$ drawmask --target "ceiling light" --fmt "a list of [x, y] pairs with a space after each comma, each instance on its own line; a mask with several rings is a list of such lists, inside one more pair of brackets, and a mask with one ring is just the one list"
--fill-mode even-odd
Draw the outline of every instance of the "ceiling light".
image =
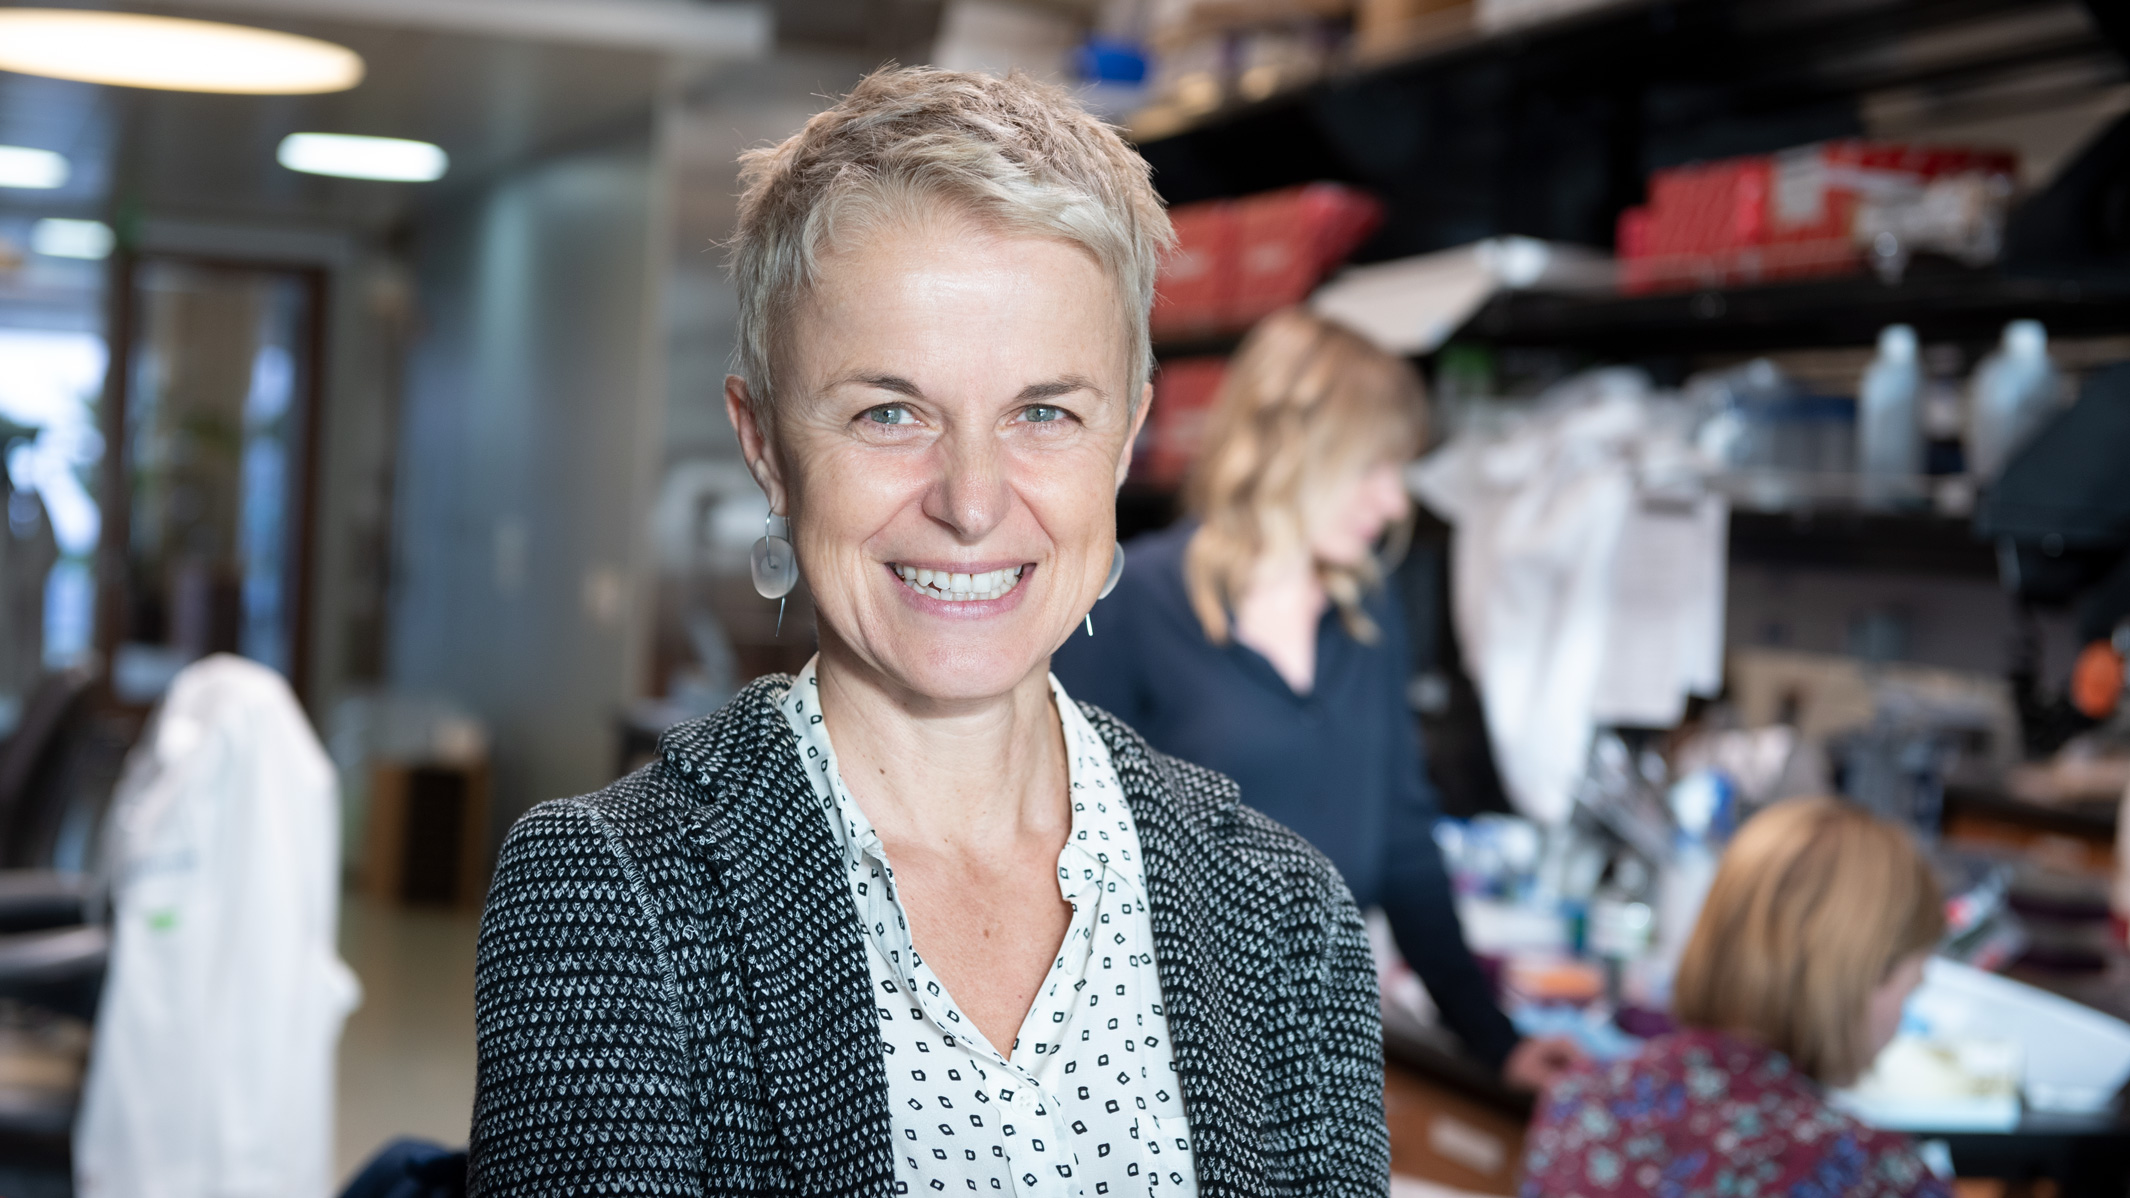
[[440, 147], [426, 142], [394, 138], [318, 133], [293, 133], [282, 140], [276, 157], [283, 166], [301, 172], [350, 178], [426, 183], [441, 177], [448, 167], [448, 156]]
[[353, 87], [364, 75], [363, 59], [346, 48], [315, 39], [237, 25], [125, 13], [53, 9], [0, 9], [0, 70], [102, 84], [183, 91], [250, 94], [306, 94], [338, 91]]
[[56, 218], [47, 218], [36, 221], [31, 230], [31, 248], [38, 254], [53, 257], [99, 260], [108, 256], [115, 244], [111, 228], [100, 221]]
[[32, 189], [51, 189], [64, 186], [69, 174], [69, 164], [63, 156], [52, 151], [14, 146], [0, 145], [0, 187]]

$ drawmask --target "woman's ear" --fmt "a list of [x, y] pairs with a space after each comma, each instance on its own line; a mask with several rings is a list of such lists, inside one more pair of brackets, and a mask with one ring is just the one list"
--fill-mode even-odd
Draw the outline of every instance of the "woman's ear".
[[768, 500], [771, 512], [780, 515], [788, 514], [782, 477], [776, 458], [770, 447], [765, 429], [757, 414], [746, 380], [739, 375], [727, 375], [725, 382], [725, 398], [728, 417], [736, 431], [747, 466]]
[[1153, 385], [1149, 382], [1143, 385], [1141, 396], [1129, 425], [1127, 437], [1116, 468], [1115, 486], [1120, 489], [1128, 477], [1137, 440], [1150, 412], [1154, 395]]

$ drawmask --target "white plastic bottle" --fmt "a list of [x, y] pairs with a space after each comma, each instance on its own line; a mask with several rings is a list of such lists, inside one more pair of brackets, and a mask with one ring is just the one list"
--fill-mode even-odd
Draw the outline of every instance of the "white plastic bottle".
[[1994, 480], [2013, 453], [2034, 433], [2058, 407], [2056, 370], [2047, 355], [2045, 330], [2037, 320], [2015, 320], [2006, 325], [1999, 347], [1978, 365], [1971, 386], [1968, 456], [1970, 474], [1984, 485]]
[[1923, 465], [1918, 409], [1921, 380], [1916, 332], [1906, 324], [1893, 324], [1880, 331], [1877, 353], [1861, 380], [1858, 397], [1858, 449], [1864, 501], [1871, 506], [1889, 506], [1910, 495]]

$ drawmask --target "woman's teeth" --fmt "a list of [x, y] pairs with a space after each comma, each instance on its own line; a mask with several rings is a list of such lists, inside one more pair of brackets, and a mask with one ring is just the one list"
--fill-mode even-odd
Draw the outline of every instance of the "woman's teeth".
[[997, 599], [1011, 591], [1018, 581], [1024, 567], [975, 573], [959, 573], [897, 565], [895, 570], [905, 583], [926, 596], [947, 601], [973, 601]]

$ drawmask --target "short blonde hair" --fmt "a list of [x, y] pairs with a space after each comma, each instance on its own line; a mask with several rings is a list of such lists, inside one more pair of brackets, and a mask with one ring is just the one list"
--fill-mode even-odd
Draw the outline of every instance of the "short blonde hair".
[[739, 295], [737, 364], [760, 419], [773, 413], [780, 325], [816, 279], [819, 253], [839, 236], [938, 212], [943, 204], [999, 231], [1059, 238], [1084, 248], [1111, 278], [1123, 303], [1131, 361], [1129, 402], [1135, 404], [1152, 365], [1148, 322], [1160, 257], [1174, 240], [1168, 217], [1149, 180], [1149, 166], [1111, 127], [1083, 110], [1068, 92], [1017, 73], [1004, 78], [918, 67], [886, 67], [867, 76], [846, 96], [780, 144], [742, 154], [738, 226], [729, 248]]
[[[1185, 553], [1185, 580], [1193, 609], [1211, 642], [1224, 645], [1232, 636], [1230, 613], [1250, 582], [1251, 571], [1264, 556], [1306, 544], [1306, 513], [1312, 500], [1353, 471], [1386, 459], [1402, 460], [1418, 452], [1424, 435], [1424, 390], [1412, 366], [1349, 329], [1294, 307], [1269, 315], [1244, 339], [1209, 412], [1205, 444], [1185, 487], [1186, 506], [1201, 522]], [[1319, 574], [1350, 632], [1371, 643], [1379, 632], [1361, 609], [1362, 593], [1379, 579], [1373, 562], [1350, 566], [1319, 565]]]
[[1727, 849], [1676, 974], [1673, 1013], [1682, 1024], [1743, 1034], [1785, 1054], [1801, 1071], [1827, 1085], [1846, 1085], [1870, 1065], [1866, 1018], [1870, 996], [1904, 959], [1935, 947], [1945, 928], [1940, 891], [1930, 866], [1907, 831], [1839, 798], [1792, 799], [1769, 807], [1747, 822]]

